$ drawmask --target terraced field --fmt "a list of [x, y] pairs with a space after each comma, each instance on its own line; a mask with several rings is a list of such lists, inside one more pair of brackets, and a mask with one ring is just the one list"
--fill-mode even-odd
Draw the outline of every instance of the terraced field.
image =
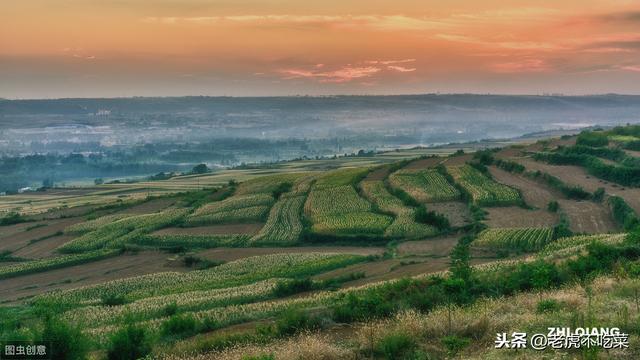
[[450, 201], [459, 199], [460, 193], [455, 187], [450, 184], [444, 176], [434, 169], [428, 169], [426, 170], [400, 170], [390, 175], [389, 180], [390, 185], [394, 187], [402, 190], [419, 202], [423, 203], [434, 202]]
[[353, 185], [369, 171], [366, 169], [347, 169], [330, 172], [318, 178], [311, 190], [304, 206], [305, 213], [313, 223], [311, 229], [314, 233], [328, 235], [382, 235], [393, 219], [389, 216], [373, 212], [372, 204], [358, 194]]
[[[616, 321], [638, 317], [632, 298], [637, 289], [637, 228], [628, 236], [614, 220], [606, 198], [615, 191], [630, 200], [637, 189], [618, 187], [587, 175], [581, 167], [553, 166], [560, 180], [606, 187], [603, 200], [568, 200], [561, 191], [531, 175], [506, 172], [494, 162], [487, 177], [473, 154], [426, 158], [393, 164], [409, 156], [400, 151], [360, 158], [308, 160], [270, 165], [260, 169], [222, 170], [217, 173], [153, 182], [162, 192], [195, 189], [158, 198], [142, 196], [106, 206], [102, 202], [17, 218], [25, 223], [0, 226], [0, 330], [0, 337], [37, 335], [46, 327], [40, 311], [47, 308], [54, 320], [80, 330], [74, 336], [86, 340], [93, 358], [106, 359], [118, 336], [136, 341], [130, 332], [140, 331], [151, 344], [149, 358], [174, 359], [245, 359], [247, 354], [288, 359], [312, 358], [318, 354], [340, 358], [483, 358], [498, 333], [509, 327], [510, 322], [495, 323], [509, 309], [522, 326], [540, 326], [581, 317], [601, 305], [592, 320], [598, 326]], [[526, 154], [576, 142], [572, 137], [501, 150], [493, 156], [549, 170], [551, 165], [530, 160]], [[142, 184], [97, 187], [65, 194], [64, 189], [46, 196], [86, 197], [140, 194]], [[501, 357], [539, 355], [525, 350], [497, 354]], [[515, 313], [513, 300], [525, 301], [523, 317]], [[412, 353], [386, 353], [398, 342]], [[588, 278], [592, 296], [583, 288], [574, 288]], [[421, 148], [406, 151], [413, 157], [426, 155]], [[606, 293], [610, 298], [598, 305], [591, 301]], [[599, 284], [597, 278], [614, 274], [606, 285]], [[443, 163], [450, 178], [432, 167]], [[432, 150], [447, 155], [456, 150], [448, 147]], [[569, 350], [565, 356], [578, 358], [584, 354]], [[608, 311], [604, 304], [627, 305]], [[220, 188], [203, 190], [202, 184]], [[555, 200], [559, 208], [548, 207]]]
[[552, 240], [553, 232], [552, 228], [502, 228], [500, 229], [487, 229], [480, 233], [473, 244], [475, 246], [492, 248], [531, 251], [539, 250]]
[[390, 193], [386, 188], [383, 181], [379, 180], [368, 180], [362, 182], [360, 186], [365, 196], [382, 211], [388, 213], [393, 214], [395, 217], [392, 223], [386, 229], [384, 235], [390, 238], [402, 238], [411, 239], [422, 238], [435, 235], [438, 230], [432, 226], [415, 222], [415, 209], [406, 206], [397, 198]]
[[458, 184], [468, 192], [475, 204], [487, 206], [501, 206], [518, 204], [521, 200], [519, 192], [513, 188], [496, 182], [488, 178], [480, 172], [472, 167], [467, 165], [461, 166], [448, 166], [447, 170]]

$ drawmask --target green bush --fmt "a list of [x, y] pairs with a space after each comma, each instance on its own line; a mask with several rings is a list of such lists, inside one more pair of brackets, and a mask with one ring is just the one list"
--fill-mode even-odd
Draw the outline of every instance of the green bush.
[[44, 327], [42, 333], [41, 338], [45, 341], [51, 342], [51, 348], [49, 352], [51, 360], [85, 360], [89, 349], [89, 341], [79, 328], [74, 327], [58, 319], [51, 318], [47, 318], [44, 323]]
[[387, 335], [381, 339], [376, 345], [376, 351], [382, 355], [386, 359], [392, 360], [403, 359], [417, 348], [416, 340], [411, 336], [407, 334], [399, 332], [395, 332]]
[[548, 211], [553, 212], [557, 212], [559, 208], [559, 204], [557, 201], [553, 200], [549, 202], [547, 207]]
[[471, 339], [456, 336], [452, 334], [451, 336], [447, 336], [442, 339], [442, 343], [445, 347], [450, 355], [454, 356], [461, 350], [465, 347], [469, 345]]
[[305, 330], [313, 330], [321, 327], [321, 318], [310, 316], [303, 311], [298, 309], [289, 309], [281, 314], [276, 321], [275, 330], [276, 335], [281, 336], [285, 336], [292, 335]]
[[578, 135], [576, 142], [577, 145], [581, 145], [593, 147], [603, 147], [608, 145], [609, 141], [607, 136], [605, 133], [601, 132], [584, 131]]
[[102, 304], [106, 306], [116, 306], [126, 304], [128, 301], [125, 296], [116, 294], [108, 294], [104, 296], [101, 299]]
[[303, 292], [312, 290], [314, 286], [312, 280], [308, 278], [303, 279], [296, 279], [279, 281], [273, 291], [275, 296], [279, 297], [283, 297]]
[[416, 222], [434, 226], [440, 231], [449, 230], [450, 226], [449, 220], [444, 216], [433, 211], [428, 211], [423, 204], [416, 209], [415, 214], [415, 220]]
[[197, 332], [198, 324], [195, 318], [191, 315], [174, 315], [167, 320], [162, 323], [161, 328], [161, 332], [163, 336], [186, 337], [194, 334]]
[[152, 349], [152, 343], [150, 338], [144, 328], [133, 325], [127, 325], [116, 332], [111, 336], [107, 351], [107, 360], [135, 360], [144, 357], [150, 353]]
[[536, 308], [537, 313], [545, 313], [558, 311], [560, 308], [560, 304], [554, 299], [543, 299], [538, 302]]

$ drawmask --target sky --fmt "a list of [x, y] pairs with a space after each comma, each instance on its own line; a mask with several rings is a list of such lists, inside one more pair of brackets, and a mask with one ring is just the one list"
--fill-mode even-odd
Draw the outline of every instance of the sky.
[[613, 93], [640, 94], [640, 2], [628, 0], [482, 0], [384, 0], [351, 1], [347, 0], [302, 1], [290, 0], [0, 0], [0, 98], [112, 97], [201, 95], [224, 96], [451, 93], [533, 94], [562, 93], [567, 95]]

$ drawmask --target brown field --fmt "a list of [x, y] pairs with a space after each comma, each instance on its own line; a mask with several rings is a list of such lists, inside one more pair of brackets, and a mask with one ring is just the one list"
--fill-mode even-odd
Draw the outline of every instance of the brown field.
[[181, 228], [166, 228], [152, 233], [155, 235], [202, 235], [235, 234], [248, 234], [252, 235], [257, 233], [262, 228], [263, 224], [261, 223], [249, 223], [245, 224], [238, 224], [216, 225], [199, 227]]
[[640, 157], [640, 151], [628, 150], [624, 150], [627, 155], [634, 157]]
[[640, 188], [628, 188], [596, 178], [588, 174], [583, 168], [576, 166], [562, 166], [552, 165], [528, 159], [523, 159], [518, 161], [531, 171], [539, 170], [547, 173], [560, 179], [566, 183], [572, 185], [577, 185], [588, 191], [592, 192], [601, 187], [605, 189], [606, 193], [610, 195], [616, 195], [622, 197], [636, 212], [640, 213]]
[[169, 207], [174, 204], [176, 200], [171, 198], [163, 198], [159, 199], [155, 199], [147, 201], [138, 205], [133, 206], [117, 213], [130, 214], [136, 214], [134, 215], [152, 213], [161, 211]]
[[358, 247], [346, 246], [342, 247], [338, 246], [315, 246], [313, 247], [304, 247], [256, 248], [218, 248], [205, 250], [197, 254], [197, 256], [211, 260], [231, 261], [248, 257], [262, 255], [286, 253], [305, 253], [310, 252], [333, 253], [338, 253], [364, 255], [379, 255], [383, 253], [385, 249], [381, 247]]
[[496, 152], [494, 156], [499, 159], [503, 159], [504, 160], [523, 156], [523, 148], [519, 147], [506, 147]]
[[404, 167], [404, 169], [417, 169], [417, 170], [435, 167], [437, 165], [441, 163], [445, 160], [445, 158], [439, 157], [430, 157], [432, 158], [421, 159], [410, 162], [407, 166]]
[[363, 180], [364, 181], [383, 180], [388, 176], [389, 172], [389, 168], [388, 166], [384, 166], [370, 172], [369, 173]]
[[553, 227], [558, 221], [558, 215], [545, 210], [529, 210], [514, 206], [509, 207], [498, 207], [484, 208], [488, 213], [484, 222], [490, 227], [494, 228], [505, 228], [514, 227], [518, 228], [523, 227]]
[[74, 236], [64, 235], [60, 235], [38, 241], [31, 244], [25, 246], [13, 252], [14, 256], [31, 259], [36, 259], [50, 257], [56, 255], [55, 249], [74, 238]]
[[[21, 225], [27, 225], [21, 228], [25, 229], [31, 226], [41, 223], [46, 223], [47, 226], [37, 228], [27, 231], [16, 232], [9, 235], [0, 235], [0, 251], [5, 250], [14, 251], [29, 245], [30, 241], [36, 240], [48, 236], [52, 236], [52, 235], [62, 231], [69, 226], [83, 221], [83, 218], [65, 218], [67, 219], [49, 220], [34, 223], [20, 224]], [[1, 230], [5, 227], [0, 227]]]
[[448, 166], [452, 166], [463, 165], [468, 161], [472, 160], [473, 156], [473, 154], [464, 154], [464, 155], [448, 157], [442, 162]]
[[603, 204], [599, 204], [589, 201], [583, 201], [565, 200], [559, 199], [560, 210], [568, 216], [571, 230], [576, 233], [585, 233], [589, 234], [615, 232], [619, 230], [618, 226], [612, 218], [608, 209]]
[[427, 204], [427, 210], [434, 211], [443, 215], [447, 218], [452, 226], [456, 227], [460, 227], [471, 223], [471, 215], [468, 208], [466, 204], [462, 202], [452, 201], [451, 202], [431, 203]]
[[[390, 259], [352, 265], [315, 276], [314, 278], [319, 280], [328, 279], [360, 272], [365, 272], [365, 278], [359, 279], [345, 283], [342, 287], [346, 288], [359, 286], [374, 282], [395, 279], [439, 272], [448, 270], [450, 265], [450, 261], [449, 257], [435, 258], [413, 257], [415, 258]], [[495, 260], [493, 259], [486, 259], [471, 259], [470, 264], [475, 265]]]
[[558, 192], [534, 180], [528, 178], [522, 175], [519, 175], [508, 172], [493, 166], [489, 167], [489, 169], [491, 174], [497, 182], [519, 189], [526, 203], [530, 206], [542, 209], [545, 209], [550, 201], [557, 199], [560, 195]]
[[152, 251], [150, 252], [141, 252], [135, 255], [128, 254], [79, 265], [6, 279], [0, 281], [0, 301], [15, 301], [19, 299], [32, 296], [55, 289], [65, 289], [100, 283], [107, 281], [158, 272], [169, 271], [187, 271], [179, 260], [169, 261], [170, 254]]
[[448, 236], [450, 237], [436, 238], [425, 240], [409, 241], [403, 242], [397, 247], [398, 255], [419, 255], [442, 256], [448, 256], [453, 248], [457, 244], [458, 238], [457, 236]]

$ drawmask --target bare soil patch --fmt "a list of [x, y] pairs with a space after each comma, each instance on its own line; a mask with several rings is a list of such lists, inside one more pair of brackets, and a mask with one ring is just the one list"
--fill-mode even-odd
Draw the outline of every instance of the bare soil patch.
[[640, 157], [640, 151], [628, 150], [624, 150], [627, 155], [634, 157]]
[[453, 227], [459, 227], [464, 226], [471, 223], [472, 219], [471, 214], [466, 204], [462, 202], [454, 201], [449, 202], [433, 203], [425, 204], [428, 210], [437, 212], [445, 216]]
[[530, 210], [514, 206], [509, 207], [500, 207], [484, 208], [488, 213], [485, 222], [489, 227], [496, 228], [505, 228], [542, 227], [553, 227], [558, 221], [558, 215], [545, 210]]
[[523, 197], [526, 203], [531, 206], [542, 209], [545, 209], [550, 201], [557, 199], [560, 195], [558, 191], [553, 190], [546, 186], [536, 181], [521, 175], [511, 173], [493, 166], [489, 167], [489, 169], [491, 174], [494, 178], [497, 181], [520, 190]]
[[523, 156], [523, 148], [521, 147], [517, 147], [511, 146], [502, 149], [496, 152], [494, 156], [499, 159], [509, 159]]
[[[68, 219], [47, 220], [34, 223], [30, 223], [25, 227], [23, 231], [12, 233], [8, 235], [0, 235], [0, 251], [4, 250], [15, 251], [21, 248], [28, 246], [30, 242], [50, 236], [53, 236], [58, 233], [63, 231], [68, 226], [85, 221], [81, 218], [66, 218]], [[33, 226], [37, 224], [47, 224], [47, 226], [39, 227], [30, 230], [26, 230], [29, 226]]]
[[312, 252], [331, 253], [339, 253], [363, 255], [379, 255], [384, 253], [384, 248], [378, 247], [327, 246], [315, 246], [313, 247], [291, 247], [269, 248], [218, 248], [205, 250], [196, 254], [200, 257], [212, 260], [230, 261], [253, 256], [286, 253], [308, 253]]
[[458, 241], [458, 236], [448, 236], [450, 237], [435, 238], [426, 240], [408, 241], [401, 243], [397, 248], [399, 255], [419, 255], [442, 256], [448, 256], [457, 243]]
[[35, 259], [51, 257], [57, 255], [55, 251], [58, 247], [73, 239], [75, 236], [64, 235], [56, 236], [35, 242], [24, 247], [19, 249], [12, 254], [12, 255], [24, 258]]
[[245, 224], [238, 224], [216, 225], [199, 227], [179, 228], [174, 227], [172, 228], [166, 228], [152, 233], [155, 235], [212, 235], [235, 234], [247, 234], [252, 235], [257, 233], [262, 228], [263, 224], [261, 223], [249, 223]]
[[363, 180], [363, 181], [384, 180], [388, 175], [390, 171], [388, 166], [384, 166], [382, 167], [377, 169], [368, 173], [368, 174]]
[[468, 161], [472, 160], [473, 156], [472, 154], [466, 154], [458, 156], [452, 156], [447, 158], [442, 162], [447, 166], [456, 166], [463, 165]]
[[128, 214], [145, 214], [157, 212], [161, 211], [169, 207], [174, 204], [176, 200], [172, 198], [163, 198], [157, 199], [150, 200], [138, 205], [133, 206], [117, 213]]
[[518, 161], [523, 164], [527, 169], [532, 171], [539, 170], [547, 173], [560, 179], [564, 182], [571, 185], [577, 185], [588, 191], [593, 192], [599, 188], [604, 188], [607, 194], [619, 196], [623, 198], [636, 212], [640, 213], [640, 188], [627, 188], [592, 176], [587, 173], [585, 169], [577, 166], [564, 166], [552, 165], [528, 159], [523, 159]]
[[[390, 259], [353, 265], [318, 275], [314, 278], [319, 279], [327, 279], [359, 272], [365, 272], [364, 278], [348, 282], [343, 285], [344, 288], [354, 287], [363, 285], [374, 282], [433, 273], [448, 270], [450, 265], [450, 260], [448, 257], [436, 258], [426, 258], [415, 257], [417, 258], [394, 259]], [[480, 259], [473, 259], [469, 262], [473, 265], [493, 261], [495, 261], [495, 259], [484, 258]]]
[[445, 160], [445, 158], [439, 157], [431, 157], [429, 158], [421, 159], [410, 162], [407, 166], [404, 167], [404, 169], [409, 169], [418, 170], [430, 168], [434, 167], [441, 163]]
[[13, 301], [56, 289], [66, 289], [105, 282], [112, 280], [165, 271], [187, 271], [178, 260], [173, 261], [167, 260], [172, 254], [151, 251], [134, 254], [127, 254], [98, 261], [40, 273], [26, 275], [8, 279], [0, 280], [0, 301]]
[[561, 211], [565, 213], [569, 220], [571, 230], [576, 233], [585, 233], [589, 234], [615, 232], [619, 230], [617, 225], [611, 216], [610, 212], [604, 205], [588, 201], [558, 200]]

